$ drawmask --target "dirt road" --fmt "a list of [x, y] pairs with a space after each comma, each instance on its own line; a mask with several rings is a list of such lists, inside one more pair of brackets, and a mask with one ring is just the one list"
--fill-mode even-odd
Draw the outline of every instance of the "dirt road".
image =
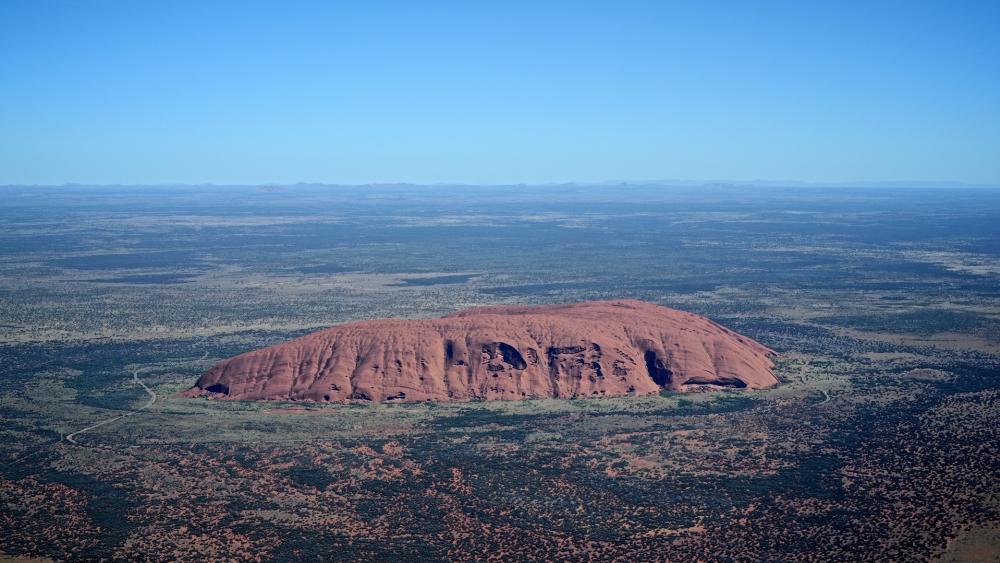
[[99, 422], [65, 436], [65, 440], [70, 443], [76, 445], [82, 445], [76, 441], [76, 437], [82, 434], [117, 421], [137, 414], [153, 405], [157, 399], [156, 393], [145, 384], [138, 376], [139, 369], [132, 370], [133, 381], [143, 388], [150, 397], [148, 401], [136, 410], [123, 413]]

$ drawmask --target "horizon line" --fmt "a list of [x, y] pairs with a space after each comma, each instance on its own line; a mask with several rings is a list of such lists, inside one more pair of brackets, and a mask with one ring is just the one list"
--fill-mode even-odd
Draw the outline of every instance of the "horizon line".
[[1000, 188], [1000, 183], [975, 183], [947, 180], [895, 180], [873, 181], [862, 180], [842, 181], [768, 180], [761, 179], [749, 180], [696, 180], [665, 179], [661, 180], [615, 180], [593, 181], [529, 182], [429, 182], [425, 183], [404, 181], [382, 182], [336, 182], [314, 181], [244, 183], [222, 183], [212, 182], [190, 183], [159, 182], [151, 183], [122, 183], [63, 182], [58, 184], [44, 183], [0, 183], [0, 188], [160, 188], [268, 188], [317, 187], [371, 188], [390, 187], [535, 187], [543, 188], [560, 187], [719, 187], [808, 188], [950, 188], [993, 189]]

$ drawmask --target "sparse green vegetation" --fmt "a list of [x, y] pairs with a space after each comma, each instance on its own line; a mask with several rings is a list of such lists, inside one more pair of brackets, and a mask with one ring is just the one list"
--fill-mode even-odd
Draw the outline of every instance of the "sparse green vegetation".
[[[131, 190], [51, 191], [41, 203], [31, 190], [9, 189], [0, 217], [0, 552], [68, 559], [408, 559], [661, 560], [920, 560], [982, 546], [997, 523], [1000, 359], [995, 227], [1000, 220], [1000, 195], [928, 190], [903, 201], [886, 191], [691, 191], [636, 187], [628, 199], [600, 187], [553, 188], [552, 193], [459, 188], [365, 188], [392, 192], [392, 198], [371, 199], [357, 190], [302, 187], [283, 192], [160, 190], [139, 201]], [[656, 395], [599, 399], [429, 404], [337, 405], [190, 400], [176, 396], [217, 360], [338, 322], [387, 316], [431, 316], [478, 304], [565, 301], [618, 297], [645, 299], [702, 314], [778, 350], [778, 387], [764, 391]], [[131, 373], [155, 391], [158, 400], [136, 414], [79, 434], [76, 446], [62, 437], [143, 406], [149, 399]]]

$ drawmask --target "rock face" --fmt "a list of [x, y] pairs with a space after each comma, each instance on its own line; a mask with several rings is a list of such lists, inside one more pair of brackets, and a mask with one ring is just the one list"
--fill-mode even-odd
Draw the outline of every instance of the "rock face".
[[664, 388], [677, 391], [724, 388], [756, 389], [772, 386], [777, 382], [771, 371], [773, 351], [703, 317], [639, 301], [613, 301], [530, 307], [492, 307], [471, 309], [433, 320], [378, 320], [343, 324], [278, 345], [233, 357], [214, 366], [186, 393], [190, 396], [233, 399], [340, 401], [427, 401], [504, 400], [551, 397], [589, 397], [655, 393]]

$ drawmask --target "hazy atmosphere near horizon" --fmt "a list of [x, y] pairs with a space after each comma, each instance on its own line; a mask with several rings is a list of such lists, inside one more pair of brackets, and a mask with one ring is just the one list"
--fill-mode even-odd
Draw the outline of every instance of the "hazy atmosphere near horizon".
[[1000, 562], [1000, 1], [754, 2], [405, 2], [0, 0], [0, 561], [385, 561]]
[[168, 2], [8, 0], [0, 4], [0, 127], [0, 184], [244, 184], [314, 182], [349, 184], [408, 182], [490, 184], [670, 180], [935, 181], [1000, 185], [1000, 72], [1000, 5], [996, 2], [496, 2]]

